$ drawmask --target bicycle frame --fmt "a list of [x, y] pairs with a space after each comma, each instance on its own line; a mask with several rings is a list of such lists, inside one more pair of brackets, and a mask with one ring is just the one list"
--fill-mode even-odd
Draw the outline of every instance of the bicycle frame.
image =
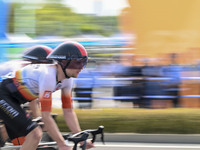
[[[64, 134], [63, 136], [66, 142], [70, 141], [74, 143], [73, 150], [77, 150], [77, 147], [78, 143], [83, 141], [85, 143], [81, 146], [82, 150], [85, 150], [86, 145], [86, 141], [90, 133], [92, 136], [92, 143], [94, 143], [96, 139], [96, 136], [97, 134], [101, 134], [101, 140], [104, 144], [104, 134], [103, 129], [104, 131], [104, 126], [99, 126], [98, 129], [90, 129], [79, 132], [75, 134]], [[53, 149], [56, 150], [57, 148], [57, 144], [54, 140], [53, 142], [43, 142], [39, 143], [37, 150], [41, 150], [39, 149], [45, 150], [46, 147], [49, 150], [49, 149]], [[11, 145], [7, 145], [3, 147], [1, 147], [1, 150], [13, 150], [18, 149], [22, 146], [20, 145], [15, 146]]]

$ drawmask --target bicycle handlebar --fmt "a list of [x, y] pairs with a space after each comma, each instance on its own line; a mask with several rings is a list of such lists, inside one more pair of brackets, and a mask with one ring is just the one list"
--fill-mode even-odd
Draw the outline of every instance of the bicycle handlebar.
[[91, 134], [92, 136], [92, 143], [94, 143], [96, 139], [96, 135], [99, 134], [101, 134], [101, 140], [103, 144], [105, 143], [104, 140], [104, 134], [103, 129], [104, 131], [104, 126], [99, 126], [98, 129], [91, 129], [85, 130], [82, 132], [86, 132]]
[[75, 134], [67, 134], [63, 135], [64, 139], [66, 139], [75, 143], [74, 144], [73, 150], [76, 150], [77, 148], [77, 144], [80, 142], [84, 141], [84, 144], [81, 146], [82, 150], [85, 150], [86, 146], [86, 141], [90, 133], [92, 136], [92, 143], [94, 143], [96, 139], [96, 135], [99, 134], [101, 134], [101, 140], [103, 144], [105, 144], [104, 139], [104, 134], [103, 129], [104, 131], [104, 126], [99, 126], [98, 129], [90, 129], [79, 132]]
[[[77, 145], [78, 143], [83, 141], [85, 143], [81, 146], [82, 150], [85, 150], [86, 145], [86, 141], [90, 133], [92, 136], [92, 143], [94, 143], [96, 139], [96, 135], [99, 134], [101, 134], [101, 140], [103, 144], [105, 144], [104, 139], [104, 134], [103, 129], [104, 131], [104, 126], [100, 126], [96, 129], [89, 129], [73, 134], [64, 134], [63, 137], [65, 140], [72, 141], [74, 144], [73, 150], [76, 150], [77, 149]], [[42, 117], [38, 117], [34, 119], [33, 120], [33, 121], [38, 123], [41, 122]]]
[[68, 140], [74, 142], [73, 150], [76, 150], [77, 148], [77, 144], [80, 142], [84, 141], [84, 144], [82, 146], [82, 150], [85, 150], [86, 145], [86, 141], [89, 135], [87, 132], [82, 132], [78, 133], [71, 135], [67, 138]]

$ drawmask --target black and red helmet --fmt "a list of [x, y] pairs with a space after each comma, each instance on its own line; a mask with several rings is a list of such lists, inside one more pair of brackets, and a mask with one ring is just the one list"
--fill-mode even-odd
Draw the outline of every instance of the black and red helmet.
[[71, 59], [84, 58], [88, 57], [86, 49], [79, 43], [77, 42], [65, 42], [56, 47], [54, 51], [48, 55], [47, 59], [62, 60]]
[[68, 77], [65, 71], [66, 68], [73, 69], [83, 69], [86, 65], [88, 61], [88, 55], [86, 50], [80, 43], [72, 41], [68, 42], [64, 42], [57, 46], [54, 51], [50, 53], [47, 57], [47, 59], [54, 60], [58, 61], [58, 64], [61, 66], [66, 77], [68, 78]]
[[30, 61], [43, 62], [47, 62], [51, 61], [46, 58], [53, 50], [49, 47], [42, 45], [38, 45], [28, 48], [26, 52], [24, 53], [23, 58], [28, 60]]

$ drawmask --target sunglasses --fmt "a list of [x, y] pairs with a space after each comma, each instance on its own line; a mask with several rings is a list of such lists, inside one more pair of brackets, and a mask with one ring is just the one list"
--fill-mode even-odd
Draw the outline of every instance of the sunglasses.
[[88, 60], [88, 58], [86, 57], [82, 57], [84, 58], [74, 58], [66, 61], [66, 60], [60, 62], [62, 66], [66, 67], [64, 68], [75, 69], [82, 69], [86, 67]]

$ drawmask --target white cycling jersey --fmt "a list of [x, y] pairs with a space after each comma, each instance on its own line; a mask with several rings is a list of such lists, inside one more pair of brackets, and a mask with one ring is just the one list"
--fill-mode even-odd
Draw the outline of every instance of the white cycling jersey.
[[56, 76], [57, 72], [56, 65], [54, 64], [32, 64], [24, 67], [14, 72], [8, 74], [3, 78], [12, 78], [12, 79], [18, 90], [28, 101], [35, 100], [37, 97], [41, 103], [41, 111], [51, 111], [52, 103], [52, 93], [57, 90], [61, 89], [61, 93], [62, 105], [63, 108], [72, 108], [72, 99], [71, 101], [72, 91], [73, 82], [72, 78], [68, 79], [65, 79], [59, 82], [57, 80]]

